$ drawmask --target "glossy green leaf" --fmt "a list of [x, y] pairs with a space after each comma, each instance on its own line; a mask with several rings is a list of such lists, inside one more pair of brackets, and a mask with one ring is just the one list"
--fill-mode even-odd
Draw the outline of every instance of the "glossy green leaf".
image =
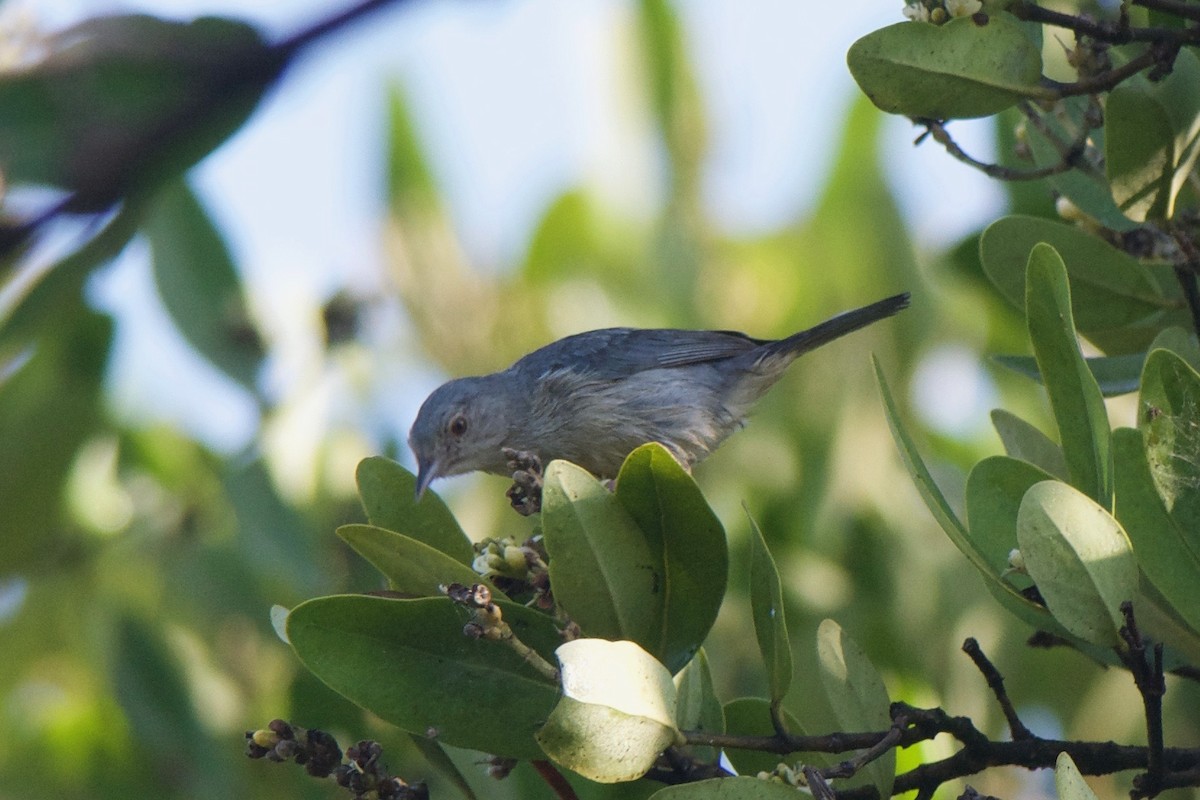
[[787, 627], [782, 586], [775, 562], [767, 546], [761, 531], [747, 510], [750, 526], [751, 543], [750, 554], [750, 599], [755, 631], [767, 676], [770, 696], [773, 703], [778, 704], [786, 694], [791, 684], [794, 668]]
[[1026, 98], [1040, 95], [1041, 53], [1012, 16], [1002, 13], [984, 18], [984, 25], [970, 17], [953, 19], [941, 26], [924, 23], [898, 23], [875, 31], [853, 43], [846, 59], [855, 81], [876, 106], [887, 113], [935, 119], [948, 119], [990, 116]]
[[1200, 60], [1187, 48], [1179, 51], [1169, 75], [1157, 82], [1140, 79], [1127, 81], [1109, 92], [1105, 105], [1105, 165], [1114, 198], [1124, 213], [1135, 221], [1164, 220], [1174, 217], [1176, 197], [1195, 165], [1200, 148]]
[[151, 249], [154, 277], [159, 296], [177, 329], [189, 344], [214, 366], [252, 393], [256, 393], [256, 381], [265, 353], [261, 338], [251, 319], [238, 274], [222, 236], [195, 195], [181, 179], [169, 182], [158, 191], [143, 222], [143, 230]]
[[[679, 729], [685, 731], [700, 731], [708, 733], [722, 733], [726, 730], [722, 704], [716, 694], [710, 667], [705, 651], [702, 647], [692, 659], [674, 677], [677, 699], [676, 724]], [[718, 755], [717, 748], [691, 746], [690, 753], [697, 759], [715, 761]]]
[[1032, 486], [1022, 501], [1018, 514], [1018, 540], [1027, 570], [1056, 619], [1073, 634], [1096, 645], [1113, 646], [1118, 643], [1117, 631], [1123, 623], [1119, 609], [1122, 602], [1136, 600], [1138, 570], [1128, 538], [1117, 521], [1103, 508], [1074, 488], [1058, 481], [1046, 481]]
[[661, 643], [664, 589], [661, 562], [644, 535], [616, 497], [584, 469], [564, 461], [552, 461], [545, 471], [543, 495], [542, 522], [545, 547], [549, 556], [549, 573], [556, 601], [582, 629], [586, 636], [616, 640], [629, 639], [653, 650]]
[[[1097, 108], [1091, 108], [1089, 96], [1068, 97], [1055, 103], [1051, 109], [1043, 110], [1036, 104], [1029, 108], [1037, 117], [1037, 122], [1022, 123], [1021, 128], [1024, 132], [1034, 164], [1018, 163], [1009, 165], [1022, 169], [1051, 167], [1062, 163], [1065, 154], [1078, 139], [1082, 127], [1088, 123], [1088, 116], [1093, 115], [1099, 124], [1102, 117]], [[1071, 202], [1081, 211], [1109, 229], [1123, 232], [1131, 229], [1137, 225], [1122, 213], [1115, 202], [1106, 176], [1102, 168], [1096, 168], [1086, 161], [1076, 161], [1073, 168], [1048, 177], [1046, 181], [1053, 190]], [[1094, 127], [1089, 129], [1088, 142], [1102, 153], [1104, 147], [1104, 127]]]
[[1086, 366], [1076, 338], [1066, 269], [1061, 259], [1050, 245], [1040, 244], [1035, 246], [1029, 257], [1026, 306], [1030, 337], [1040, 372], [1043, 377], [1057, 424], [1071, 483], [1106, 508], [1113, 507], [1111, 434], [1105, 406], [1098, 385]]
[[650, 549], [660, 562], [655, 571], [663, 577], [659, 590], [662, 602], [660, 637], [657, 643], [646, 642], [648, 648], [674, 673], [688, 662], [704, 640], [715, 620], [725, 593], [728, 570], [728, 551], [723, 527], [691, 476], [661, 444], [651, 443], [637, 448], [624, 461], [617, 480], [616, 498], [641, 531]]
[[[1017, 516], [1023, 497], [1031, 486], [1054, 477], [1030, 463], [1005, 456], [993, 456], [978, 462], [969, 472], [966, 489], [966, 504], [969, 535], [996, 574], [1001, 575], [1008, 571], [1011, 551], [1018, 548], [1017, 533]], [[1021, 580], [1015, 575], [1008, 578], [1009, 583]], [[1025, 588], [1029, 582], [1024, 580], [1020, 588]]]
[[[838, 729], [848, 731], [884, 731], [891, 727], [890, 699], [879, 673], [858, 644], [834, 620], [826, 619], [819, 625], [817, 637], [817, 651], [820, 680], [838, 723]], [[880, 797], [890, 797], [895, 774], [896, 750], [891, 750], [865, 767], [856, 778], [861, 777], [878, 790]]]
[[[1132, 393], [1138, 390], [1144, 357], [1143, 353], [1123, 355], [1085, 358], [1085, 363], [1100, 389], [1102, 396], [1111, 397]], [[994, 355], [993, 360], [1011, 370], [1041, 383], [1041, 376], [1035, 358], [1026, 356]]]
[[1055, 477], [1067, 480], [1067, 467], [1061, 448], [1038, 428], [1013, 414], [1002, 409], [996, 409], [991, 412], [991, 419], [1008, 455], [1034, 465]]
[[985, 273], [1003, 296], [1016, 307], [1025, 309], [1027, 269], [1032, 248], [1039, 243], [1050, 244], [1064, 261], [1070, 280], [1073, 313], [1078, 331], [1111, 356], [1143, 352], [1162, 327], [1171, 324], [1187, 324], [1187, 315], [1173, 295], [1163, 288], [1137, 260], [1077, 227], [1039, 218], [1015, 215], [1002, 218], [988, 227], [980, 238], [980, 253]]
[[615, 783], [631, 781], [640, 777], [653, 767], [659, 755], [675, 741], [675, 730], [649, 718], [624, 713], [611, 707], [581, 702], [564, 696], [550, 714], [545, 725], [537, 734], [537, 740], [544, 751], [553, 761], [598, 783]]
[[[770, 702], [762, 697], [747, 697], [735, 699], [726, 704], [723, 708], [727, 733], [745, 736], [773, 736], [776, 732], [772, 721]], [[738, 772], [744, 775], [754, 775], [762, 771], [771, 771], [781, 762], [788, 762], [790, 755], [782, 755], [753, 750], [726, 748], [725, 753]], [[780, 714], [789, 732], [798, 735], [806, 735], [810, 732], [787, 710], [783, 709]], [[823, 754], [805, 754], [804, 761], [820, 766], [828, 765], [827, 757]]]
[[189, 22], [172, 22], [144, 15], [111, 15], [87, 20], [51, 39], [49, 55], [28, 69], [7, 71], [0, 79], [0, 155], [10, 182], [48, 184], [77, 192], [76, 207], [82, 209], [101, 209], [131, 190], [176, 175], [198, 161], [241, 126], [285, 64], [250, 25], [210, 16]]
[[[287, 634], [299, 658], [314, 675], [341, 695], [404, 730], [429, 736], [442, 743], [514, 758], [540, 758], [542, 753], [533, 737], [558, 700], [558, 688], [503, 644], [470, 638], [462, 633], [469, 613], [446, 598], [398, 600], [367, 596], [333, 596], [314, 599], [297, 606], [288, 617]], [[551, 618], [513, 603], [499, 602], [505, 619], [519, 638], [549, 660], [561, 640]], [[480, 702], [486, 702], [487, 713], [480, 713]]]
[[1098, 800], [1097, 796], [1086, 783], [1071, 757], [1065, 751], [1058, 754], [1055, 771], [1055, 786], [1059, 800]]
[[464, 564], [470, 565], [475, 557], [470, 541], [445, 503], [433, 491], [426, 491], [419, 502], [415, 499], [416, 477], [399, 464], [387, 458], [376, 456], [361, 460], [356, 471], [356, 480], [363, 508], [372, 525], [401, 533], [426, 544]]
[[352, 524], [339, 527], [336, 533], [359, 554], [379, 570], [387, 579], [391, 589], [411, 597], [438, 596], [442, 594], [440, 587], [454, 583], [470, 586], [479, 583], [490, 585], [488, 581], [468, 567], [428, 545], [399, 533], [370, 525]]
[[1134, 429], [1122, 428], [1114, 432], [1114, 447], [1118, 504], [1117, 517], [1127, 534], [1139, 566], [1152, 585], [1184, 622], [1200, 632], [1200, 557], [1187, 545], [1187, 536], [1167, 512], [1157, 491], [1146, 457], [1141, 434]]
[[793, 787], [748, 776], [711, 779], [664, 788], [653, 794], [648, 800], [795, 800], [800, 791]]
[[1147, 359], [1143, 374], [1138, 416], [1148, 463], [1154, 482], [1166, 508], [1193, 553], [1200, 555], [1200, 375], [1178, 356], [1167, 350], [1155, 350]]

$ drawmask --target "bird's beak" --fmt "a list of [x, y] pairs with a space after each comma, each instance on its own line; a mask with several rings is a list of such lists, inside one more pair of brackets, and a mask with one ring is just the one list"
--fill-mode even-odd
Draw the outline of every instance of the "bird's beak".
[[419, 501], [431, 483], [435, 478], [440, 477], [440, 465], [437, 459], [427, 461], [418, 460], [418, 470], [416, 484], [415, 498]]

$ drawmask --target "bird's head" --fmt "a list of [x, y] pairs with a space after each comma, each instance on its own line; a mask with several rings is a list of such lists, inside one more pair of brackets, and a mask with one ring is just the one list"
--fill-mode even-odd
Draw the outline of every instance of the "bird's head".
[[409, 443], [418, 463], [416, 491], [418, 500], [434, 479], [480, 470], [502, 472], [506, 461], [501, 452], [509, 430], [508, 409], [498, 375], [451, 380], [435, 390], [422, 405], [410, 431]]

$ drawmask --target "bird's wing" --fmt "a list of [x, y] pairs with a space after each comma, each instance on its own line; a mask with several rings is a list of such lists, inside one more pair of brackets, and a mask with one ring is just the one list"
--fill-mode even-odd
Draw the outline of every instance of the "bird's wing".
[[609, 328], [570, 336], [546, 346], [522, 358], [513, 367], [537, 376], [566, 371], [600, 380], [618, 379], [650, 369], [686, 366], [723, 359], [742, 354], [764, 343], [740, 333], [728, 331], [657, 329]]

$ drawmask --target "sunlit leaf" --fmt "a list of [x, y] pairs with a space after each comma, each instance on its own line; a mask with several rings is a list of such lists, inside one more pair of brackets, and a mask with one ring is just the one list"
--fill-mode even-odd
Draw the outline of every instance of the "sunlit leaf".
[[1039, 370], [1043, 377], [1057, 424], [1071, 483], [1106, 508], [1113, 506], [1111, 435], [1105, 406], [1097, 383], [1085, 364], [1076, 337], [1066, 270], [1062, 260], [1050, 245], [1037, 244], [1030, 253], [1026, 294], [1026, 310], [1030, 336]]
[[1062, 752], [1057, 757], [1055, 773], [1055, 786], [1059, 800], [1098, 800], [1097, 796], [1086, 783], [1071, 757], [1066, 752]]
[[1019, 507], [1017, 533], [1019, 545], [1027, 570], [1056, 619], [1075, 635], [1094, 644], [1110, 647], [1118, 643], [1117, 631], [1123, 623], [1120, 610], [1121, 603], [1136, 600], [1138, 572], [1128, 538], [1118, 522], [1103, 508], [1074, 488], [1058, 481], [1045, 481], [1030, 488]]

